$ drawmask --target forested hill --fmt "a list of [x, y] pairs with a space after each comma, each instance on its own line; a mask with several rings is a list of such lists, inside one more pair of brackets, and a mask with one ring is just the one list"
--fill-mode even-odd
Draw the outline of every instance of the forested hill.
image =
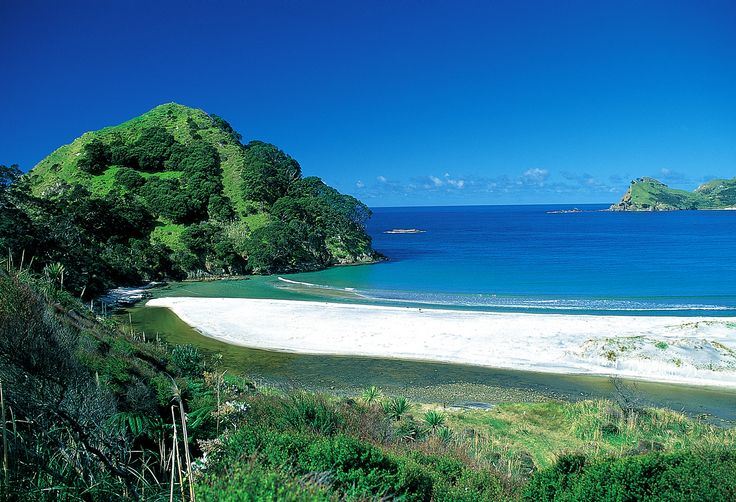
[[619, 202], [611, 206], [610, 211], [656, 211], [736, 208], [736, 178], [728, 180], [722, 179], [712, 180], [699, 186], [695, 191], [691, 192], [684, 190], [673, 189], [656, 179], [644, 177], [634, 180]]
[[314, 270], [337, 264], [369, 262], [376, 258], [364, 226], [371, 213], [365, 205], [353, 197], [341, 194], [315, 177], [303, 178], [299, 162], [273, 145], [259, 141], [241, 142], [242, 137], [224, 119], [203, 111], [172, 103], [159, 106], [125, 123], [82, 135], [70, 144], [62, 146], [22, 177], [17, 167], [3, 167], [0, 177], [0, 248], [18, 261], [25, 250], [26, 263], [33, 256], [35, 268], [61, 265], [65, 271], [67, 288], [77, 293], [96, 293], [115, 284], [132, 284], [148, 280], [215, 274], [271, 273]]

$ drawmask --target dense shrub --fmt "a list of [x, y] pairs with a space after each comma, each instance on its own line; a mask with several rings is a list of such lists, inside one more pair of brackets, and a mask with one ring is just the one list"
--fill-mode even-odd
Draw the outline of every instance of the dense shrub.
[[320, 258], [326, 256], [326, 250], [318, 254], [312, 253], [310, 249], [319, 249], [319, 237], [304, 223], [297, 220], [288, 222], [277, 220], [253, 231], [249, 238], [243, 246], [248, 258], [248, 265], [255, 273], [266, 273], [285, 272], [317, 268], [324, 264]]
[[165, 162], [170, 158], [172, 146], [176, 143], [174, 137], [162, 127], [151, 127], [142, 130], [138, 138], [128, 149], [128, 157], [127, 162], [142, 170], [153, 171], [159, 171], [164, 169]]
[[272, 216], [285, 222], [299, 221], [310, 228], [316, 242], [309, 249], [310, 253], [317, 256], [325, 249], [327, 262], [335, 260], [355, 258], [362, 253], [370, 253], [370, 237], [364, 232], [364, 226], [371, 213], [367, 206], [351, 196], [341, 194], [315, 177], [308, 177], [293, 182], [289, 187], [288, 195], [278, 200], [272, 207]]
[[239, 143], [242, 139], [242, 135], [233, 129], [231, 125], [225, 120], [219, 116], [214, 114], [210, 114], [210, 119], [211, 117], [213, 123], [216, 127], [230, 135], [235, 143]]
[[7, 253], [9, 249], [11, 251], [25, 250], [31, 257], [39, 247], [38, 240], [35, 235], [35, 228], [33, 222], [26, 212], [11, 203], [4, 203], [1, 193], [0, 196], [0, 249]]
[[206, 476], [198, 482], [196, 492], [196, 499], [203, 502], [237, 501], [242, 502], [279, 501], [287, 502], [320, 501], [334, 501], [343, 500], [337, 493], [333, 492], [326, 486], [319, 484], [320, 479], [318, 475], [294, 477], [281, 470], [264, 468], [256, 462], [234, 466], [227, 477], [222, 477], [210, 475]]
[[330, 403], [322, 396], [304, 392], [296, 392], [282, 403], [282, 410], [280, 414], [280, 423], [284, 426], [296, 430], [309, 430], [324, 435], [330, 435], [336, 433], [344, 423], [344, 419], [337, 411], [334, 405]]
[[120, 167], [114, 177], [116, 183], [125, 188], [133, 190], [145, 184], [145, 179], [136, 171], [128, 167]]
[[288, 185], [288, 195], [279, 196], [272, 204], [270, 213], [273, 219], [269, 224], [254, 231], [245, 245], [250, 267], [255, 271], [270, 273], [321, 268], [341, 261], [350, 261], [364, 254], [371, 254], [370, 239], [365, 232], [364, 223], [371, 213], [367, 207], [352, 197], [343, 195], [326, 185], [318, 178], [311, 177], [291, 181]]
[[503, 487], [499, 479], [498, 475], [486, 470], [477, 470], [465, 469], [460, 476], [455, 482], [450, 482], [443, 478], [435, 486], [433, 496], [435, 501], [462, 502], [492, 501], [503, 500], [508, 498], [504, 493]]
[[116, 136], [110, 141], [109, 148], [111, 165], [124, 166], [135, 166], [136, 163], [129, 146], [118, 136]]
[[180, 188], [181, 185], [179, 181], [174, 179], [168, 179], [150, 178], [140, 189], [140, 193], [143, 198], [146, 208], [153, 214], [157, 216], [162, 217], [175, 223], [188, 223], [196, 219], [197, 208], [193, 206], [192, 202], [188, 196]]
[[[262, 426], [245, 429], [229, 439], [226, 447], [227, 455], [218, 462], [215, 470], [220, 470], [237, 459], [242, 462], [256, 455], [258, 462], [272, 469], [287, 468], [297, 477], [310, 473], [324, 473], [329, 476], [330, 486], [352, 497], [371, 497], [404, 494], [411, 489], [416, 496], [417, 487], [423, 487], [423, 495], [431, 494], [432, 478], [415, 463], [398, 461], [378, 448], [352, 437], [340, 435], [331, 438], [297, 432], [279, 432]], [[420, 500], [429, 498], [422, 496]]]
[[99, 174], [105, 170], [110, 165], [111, 159], [110, 151], [99, 139], [94, 139], [84, 145], [82, 149], [82, 154], [77, 163], [78, 167], [83, 171], [94, 175]]
[[[147, 279], [182, 276], [168, 258], [169, 252], [158, 245], [152, 245], [148, 238], [155, 225], [154, 217], [135, 198], [119, 196], [115, 191], [104, 197], [93, 196], [89, 191], [78, 185], [60, 187], [55, 195], [41, 202], [30, 194], [15, 188], [0, 192], [0, 242], [14, 254], [19, 255], [24, 251], [27, 258], [34, 256], [34, 265], [40, 272], [46, 264], [62, 263], [66, 272], [63, 286], [78, 295], [84, 290], [86, 294], [95, 295], [114, 285], [135, 284]], [[32, 212], [26, 209], [33, 204]]]
[[229, 200], [229, 199], [218, 193], [214, 193], [209, 196], [207, 207], [207, 213], [210, 219], [222, 222], [226, 222], [234, 219], [235, 213]]
[[191, 376], [200, 376], [204, 368], [204, 358], [197, 348], [190, 344], [184, 345], [176, 345], [171, 352], [171, 362], [178, 367], [184, 375]]
[[[286, 473], [291, 481], [317, 475], [330, 494], [338, 493], [341, 500], [387, 499], [452, 501], [459, 500], [501, 500], [506, 495], [496, 473], [474, 469], [450, 455], [427, 455], [408, 446], [402, 450], [388, 449], [357, 436], [369, 428], [355, 419], [356, 416], [386, 423], [389, 419], [381, 414], [371, 415], [371, 409], [348, 401], [336, 401], [306, 392], [296, 392], [280, 397], [254, 396], [245, 423], [209, 456], [208, 474], [227, 473], [234, 466], [255, 463], [271, 472]], [[215, 477], [207, 477], [207, 483], [212, 484]]]
[[342, 194], [333, 188], [327, 185], [319, 177], [308, 177], [296, 181], [289, 186], [289, 195], [296, 198], [313, 197], [318, 199], [333, 212], [333, 218], [338, 218], [343, 221], [334, 223], [355, 225], [361, 227], [365, 224], [372, 214], [369, 208], [364, 204], [352, 196]]
[[243, 259], [235, 250], [233, 242], [226, 236], [222, 228], [216, 223], [203, 222], [198, 224], [193, 224], [186, 228], [181, 237], [181, 241], [189, 253], [189, 257], [185, 260], [189, 269], [211, 270], [224, 273], [244, 273], [246, 265]]
[[301, 177], [301, 168], [297, 161], [273, 145], [259, 141], [252, 141], [245, 146], [244, 155], [244, 166], [241, 174], [243, 181], [243, 195], [246, 200], [251, 200], [269, 206], [287, 193], [290, 185]]
[[215, 148], [205, 143], [195, 143], [186, 147], [182, 146], [182, 150], [178, 152], [179, 158], [177, 164], [177, 169], [182, 171], [187, 175], [203, 174], [209, 177], [219, 177], [221, 164], [219, 154]]
[[736, 452], [726, 452], [695, 453], [688, 451], [669, 454], [649, 454], [587, 463], [582, 456], [566, 456], [559, 459], [555, 466], [537, 473], [532, 479], [525, 493], [525, 499], [531, 501], [567, 501], [590, 500], [633, 501], [724, 501], [736, 500]]

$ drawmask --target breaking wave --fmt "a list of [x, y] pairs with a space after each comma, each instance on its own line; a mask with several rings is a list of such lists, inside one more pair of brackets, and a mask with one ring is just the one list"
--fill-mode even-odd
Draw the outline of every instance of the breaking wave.
[[282, 283], [307, 289], [316, 294], [322, 291], [339, 291], [349, 293], [363, 300], [387, 303], [430, 305], [447, 308], [476, 308], [492, 310], [533, 311], [561, 311], [629, 313], [638, 313], [717, 312], [736, 311], [735, 307], [713, 304], [692, 302], [669, 298], [635, 299], [613, 298], [558, 298], [487, 294], [468, 294], [419, 292], [392, 290], [371, 290], [348, 287], [338, 287], [293, 280], [277, 277]]

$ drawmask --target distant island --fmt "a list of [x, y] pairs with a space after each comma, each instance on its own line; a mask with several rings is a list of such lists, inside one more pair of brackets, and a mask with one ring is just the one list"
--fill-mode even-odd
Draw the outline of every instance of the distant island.
[[393, 229], [384, 231], [385, 234], [413, 234], [424, 233], [427, 231], [411, 228], [413, 229]]
[[736, 178], [728, 180], [724, 179], [718, 179], [710, 181], [701, 185], [693, 192], [671, 188], [654, 178], [644, 177], [632, 181], [628, 189], [619, 202], [610, 206], [609, 211], [654, 211], [736, 209]]
[[574, 213], [587, 212], [583, 210], [578, 208], [573, 208], [571, 209], [566, 209], [554, 210], [546, 211], [547, 214], [563, 214]]

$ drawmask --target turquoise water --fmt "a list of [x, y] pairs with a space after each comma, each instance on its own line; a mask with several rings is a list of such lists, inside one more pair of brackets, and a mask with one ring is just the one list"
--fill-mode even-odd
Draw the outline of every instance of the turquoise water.
[[[736, 211], [691, 211], [644, 213], [600, 212], [601, 206], [580, 206], [588, 212], [554, 213], [560, 206], [482, 206], [476, 207], [408, 208], [377, 208], [369, 227], [376, 248], [391, 259], [378, 266], [334, 269], [313, 274], [301, 274], [293, 279], [339, 287], [351, 287], [371, 298], [427, 302], [450, 306], [482, 306], [499, 310], [525, 310], [698, 315], [734, 315], [736, 311]], [[414, 228], [426, 231], [418, 234], [387, 234], [383, 232], [396, 228]]]
[[[415, 303], [446, 308], [468, 308], [503, 311], [708, 316], [736, 316], [736, 211], [695, 211], [640, 213], [600, 212], [601, 206], [580, 206], [585, 212], [555, 213], [561, 206], [480, 206], [476, 207], [376, 208], [368, 227], [377, 250], [389, 257], [385, 262], [372, 265], [334, 268], [319, 272], [207, 284], [192, 284], [178, 294], [309, 299], [324, 297], [334, 301], [396, 303]], [[423, 230], [413, 234], [389, 234], [384, 231], [398, 228]]]

